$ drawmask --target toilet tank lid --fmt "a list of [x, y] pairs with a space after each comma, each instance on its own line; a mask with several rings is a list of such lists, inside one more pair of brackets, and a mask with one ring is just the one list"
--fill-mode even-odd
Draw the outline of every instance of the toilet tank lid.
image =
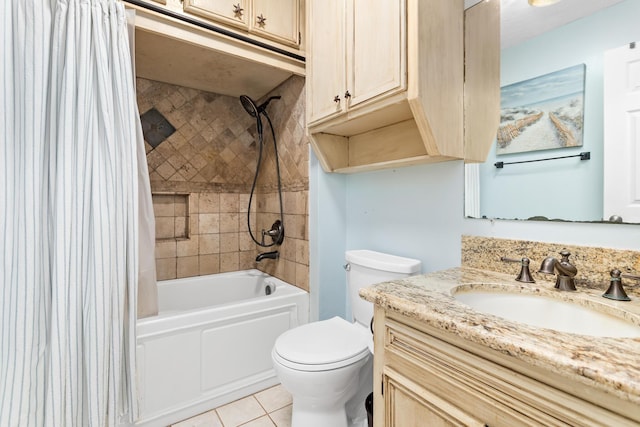
[[366, 267], [383, 271], [410, 274], [419, 272], [421, 268], [421, 261], [419, 260], [392, 255], [369, 250], [350, 250], [346, 252], [345, 257], [347, 262]]

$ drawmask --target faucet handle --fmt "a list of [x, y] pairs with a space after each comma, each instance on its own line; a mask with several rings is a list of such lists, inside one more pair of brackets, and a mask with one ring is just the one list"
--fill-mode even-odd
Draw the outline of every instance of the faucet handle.
[[564, 249], [559, 252], [559, 253], [562, 257], [562, 261], [567, 261], [568, 263], [568, 257], [572, 254], [566, 249]]
[[629, 298], [624, 290], [622, 283], [621, 276], [625, 277], [629, 275], [623, 275], [619, 269], [614, 269], [610, 271], [611, 278], [609, 287], [607, 290], [602, 296], [609, 299], [620, 301], [630, 301], [631, 299]]
[[501, 257], [500, 260], [504, 262], [508, 262], [519, 263], [521, 264], [521, 269], [518, 275], [514, 280], [526, 283], [535, 283], [535, 281], [531, 275], [529, 268], [530, 263], [530, 259], [526, 257], [519, 259], [513, 259], [505, 257]]
[[627, 278], [636, 280], [640, 281], [640, 276], [636, 275], [628, 274], [621, 274], [622, 279], [623, 278]]

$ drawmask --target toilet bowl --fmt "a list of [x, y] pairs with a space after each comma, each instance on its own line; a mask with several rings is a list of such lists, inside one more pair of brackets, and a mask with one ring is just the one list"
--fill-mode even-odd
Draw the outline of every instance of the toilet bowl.
[[419, 273], [421, 261], [366, 250], [346, 251], [348, 287], [354, 323], [338, 317], [311, 323], [288, 330], [278, 337], [272, 351], [272, 359], [276, 373], [283, 387], [293, 396], [292, 427], [367, 427], [367, 417], [364, 403], [367, 396], [372, 390], [373, 364], [372, 347], [372, 335], [369, 327], [373, 314], [373, 305], [359, 298], [358, 292], [360, 288], [384, 281], [396, 279]]
[[[292, 427], [322, 427], [329, 426], [342, 427], [363, 426], [366, 419], [366, 413], [363, 406], [358, 404], [362, 390], [370, 390], [372, 378], [372, 356], [369, 350], [370, 332], [358, 325], [346, 321], [338, 316], [330, 319], [312, 323], [287, 331], [277, 339], [272, 352], [275, 371], [281, 383], [293, 396]], [[348, 403], [352, 400], [356, 401], [352, 406]]]

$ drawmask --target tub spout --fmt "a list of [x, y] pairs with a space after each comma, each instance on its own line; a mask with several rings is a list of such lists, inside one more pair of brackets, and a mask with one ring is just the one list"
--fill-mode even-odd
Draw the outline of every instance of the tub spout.
[[275, 259], [279, 258], [279, 253], [277, 250], [275, 251], [261, 253], [256, 257], [255, 262], [259, 262], [263, 259], [267, 258], [268, 259]]

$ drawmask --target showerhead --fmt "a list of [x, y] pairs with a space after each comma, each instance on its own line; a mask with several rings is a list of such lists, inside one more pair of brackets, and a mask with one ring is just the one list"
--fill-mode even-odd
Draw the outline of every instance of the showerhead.
[[264, 103], [259, 106], [247, 95], [241, 95], [240, 98], [241, 103], [247, 112], [249, 114], [253, 117], [258, 118], [259, 114], [265, 111], [266, 108], [270, 101], [276, 99], [280, 99], [282, 96], [273, 96], [267, 99]]
[[256, 104], [249, 96], [245, 95], [241, 95], [240, 97], [240, 101], [242, 105], [247, 112], [249, 114], [253, 117], [257, 117], [259, 113], [259, 112], [258, 108]]

